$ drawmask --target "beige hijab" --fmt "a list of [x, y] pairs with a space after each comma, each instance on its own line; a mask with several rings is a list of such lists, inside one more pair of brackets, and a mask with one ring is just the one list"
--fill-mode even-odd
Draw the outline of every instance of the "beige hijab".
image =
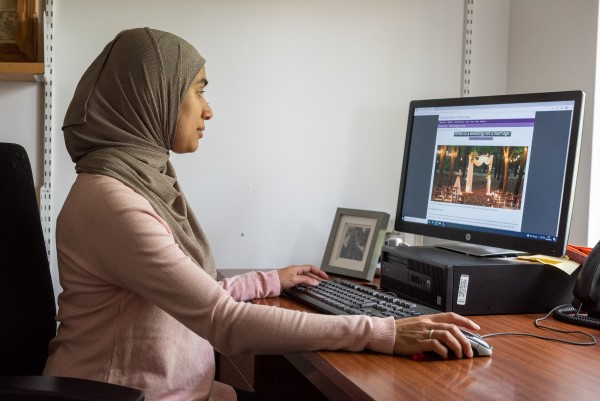
[[212, 277], [216, 277], [213, 257], [207, 240], [178, 184], [175, 172], [169, 160], [169, 151], [174, 138], [179, 109], [188, 88], [206, 61], [189, 43], [172, 34], [147, 28], [139, 28], [120, 32], [93, 62], [81, 78], [66, 114], [63, 128], [67, 150], [75, 163], [77, 173], [86, 172], [108, 175], [119, 180], [147, 199], [158, 214], [168, 223], [175, 238], [181, 249]]

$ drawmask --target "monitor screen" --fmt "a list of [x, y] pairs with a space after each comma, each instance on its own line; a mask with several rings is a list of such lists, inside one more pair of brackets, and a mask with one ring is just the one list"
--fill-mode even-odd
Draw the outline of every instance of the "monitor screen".
[[462, 252], [484, 256], [501, 253], [513, 254], [520, 252], [559, 256], [565, 253], [576, 180], [585, 95], [582, 91], [558, 92], [412, 101], [410, 106], [396, 218], [394, 227], [396, 231], [422, 235], [454, 241], [449, 246], [458, 246]]

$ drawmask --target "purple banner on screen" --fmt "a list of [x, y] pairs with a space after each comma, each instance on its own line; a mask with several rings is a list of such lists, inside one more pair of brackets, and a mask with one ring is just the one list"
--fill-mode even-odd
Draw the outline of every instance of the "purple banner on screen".
[[488, 119], [466, 120], [446, 120], [438, 122], [438, 128], [478, 128], [501, 127], [533, 127], [535, 122], [535, 118], [524, 118], [522, 119]]

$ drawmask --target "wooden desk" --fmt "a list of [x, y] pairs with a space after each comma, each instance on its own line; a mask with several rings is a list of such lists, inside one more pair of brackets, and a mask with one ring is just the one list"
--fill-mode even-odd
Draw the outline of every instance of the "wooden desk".
[[[325, 399], [340, 400], [570, 400], [600, 400], [600, 345], [590, 346], [576, 346], [519, 336], [499, 336], [486, 339], [494, 348], [492, 357], [442, 361], [415, 361], [410, 358], [369, 353], [335, 352], [314, 352], [277, 357], [261, 356], [256, 358], [254, 375], [257, 392], [263, 392], [285, 400], [302, 399], [319, 399], [321, 392]], [[542, 315], [489, 315], [470, 317], [481, 326], [480, 334], [515, 331], [562, 338], [573, 337], [536, 328], [532, 321]], [[290, 299], [280, 297], [252, 301], [256, 303], [309, 311], [308, 308]], [[585, 331], [600, 339], [600, 331], [566, 324], [550, 318], [543, 323], [550, 326], [564, 329]]]

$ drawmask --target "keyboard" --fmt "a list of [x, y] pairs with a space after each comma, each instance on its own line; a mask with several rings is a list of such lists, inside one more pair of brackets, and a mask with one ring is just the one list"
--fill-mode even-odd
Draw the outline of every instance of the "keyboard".
[[284, 294], [291, 298], [308, 305], [324, 313], [336, 315], [365, 315], [379, 317], [387, 317], [391, 316], [398, 319], [415, 316], [440, 313], [440, 311], [406, 300], [391, 293], [363, 285], [357, 284], [348, 280], [336, 278], [331, 280], [324, 280], [317, 286], [300, 285], [284, 290]]

